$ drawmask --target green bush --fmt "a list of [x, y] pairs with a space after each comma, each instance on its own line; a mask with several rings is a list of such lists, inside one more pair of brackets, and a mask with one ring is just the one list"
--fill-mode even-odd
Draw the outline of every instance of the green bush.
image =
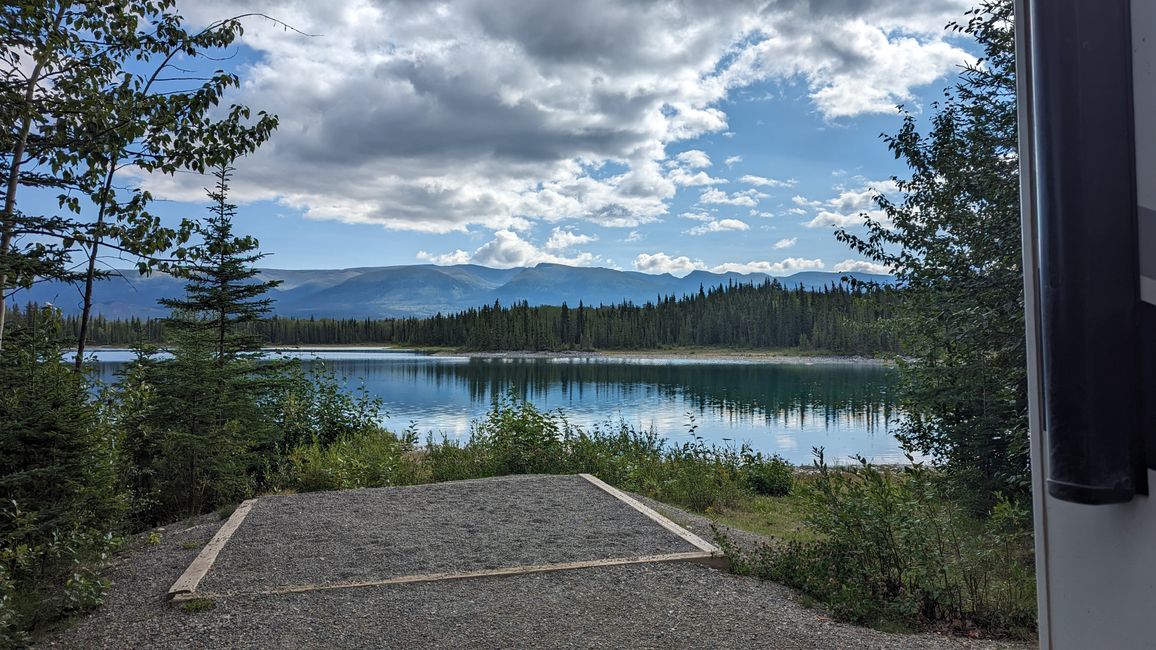
[[117, 451], [98, 405], [90, 396], [87, 379], [65, 366], [60, 341], [60, 318], [52, 309], [30, 310], [21, 327], [9, 327], [0, 359], [0, 554], [0, 648], [7, 639], [18, 646], [26, 634], [102, 602], [107, 585], [98, 575], [120, 525], [125, 503], [116, 480]]
[[912, 628], [945, 623], [965, 631], [976, 627], [1008, 634], [1029, 636], [1035, 624], [1034, 577], [1029, 513], [1010, 502], [1002, 500], [987, 519], [977, 520], [943, 495], [937, 475], [917, 463], [898, 471], [879, 469], [862, 460], [858, 467], [829, 469], [818, 452], [818, 476], [805, 487], [809, 508], [806, 524], [819, 540], [742, 551], [723, 539], [734, 570], [779, 581], [795, 587], [825, 604], [836, 617], [858, 623]]
[[742, 451], [743, 472], [746, 483], [750, 490], [757, 494], [769, 496], [786, 496], [790, 494], [794, 483], [794, 468], [787, 461], [777, 454], [767, 458], [760, 452], [752, 453], [749, 447], [744, 447]]
[[288, 455], [292, 484], [301, 491], [316, 491], [406, 485], [420, 482], [417, 463], [413, 456], [415, 435], [409, 434], [400, 438], [385, 430], [376, 427], [342, 435], [326, 446], [320, 438], [296, 447]]

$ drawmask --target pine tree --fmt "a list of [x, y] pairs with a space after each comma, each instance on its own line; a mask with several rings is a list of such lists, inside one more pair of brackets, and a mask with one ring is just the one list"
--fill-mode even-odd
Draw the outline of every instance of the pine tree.
[[281, 282], [256, 280], [259, 272], [254, 265], [266, 255], [257, 252], [259, 243], [252, 236], [233, 236], [233, 220], [236, 214], [236, 206], [228, 202], [230, 167], [222, 166], [214, 172], [216, 187], [207, 193], [211, 201], [210, 216], [194, 225], [194, 232], [203, 239], [201, 246], [192, 251], [190, 262], [174, 270], [173, 275], [187, 280], [185, 297], [180, 299], [161, 299], [159, 303], [173, 310], [173, 316], [166, 320], [166, 327], [176, 334], [207, 335], [213, 339], [215, 363], [220, 366], [243, 355], [260, 351], [261, 339], [240, 326], [259, 319], [269, 312], [273, 299], [264, 296]]
[[[121, 414], [126, 438], [123, 446], [137, 455], [138, 515], [144, 523], [195, 513], [249, 495], [259, 471], [254, 451], [274, 445], [276, 435], [262, 401], [277, 384], [277, 367], [259, 362], [261, 339], [243, 329], [269, 311], [271, 300], [264, 295], [278, 283], [258, 280], [253, 264], [262, 258], [255, 238], [233, 235], [235, 208], [227, 199], [230, 168], [224, 166], [215, 171], [216, 187], [207, 192], [212, 203], [209, 216], [194, 227], [202, 241], [189, 252], [189, 263], [173, 273], [186, 280], [185, 297], [159, 301], [173, 310], [165, 325], [171, 357], [161, 359], [146, 352], [128, 368], [121, 384], [122, 402], [136, 404], [137, 412]], [[147, 390], [145, 400], [125, 399]]]

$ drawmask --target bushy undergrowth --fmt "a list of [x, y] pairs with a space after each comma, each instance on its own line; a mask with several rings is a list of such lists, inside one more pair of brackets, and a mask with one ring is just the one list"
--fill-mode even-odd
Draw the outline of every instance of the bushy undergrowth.
[[944, 624], [960, 632], [976, 629], [1015, 636], [1030, 636], [1035, 625], [1035, 596], [1029, 512], [1004, 500], [984, 519], [975, 519], [943, 495], [937, 475], [917, 463], [899, 470], [879, 469], [862, 460], [856, 468], [829, 468], [818, 454], [818, 474], [802, 489], [809, 504], [806, 524], [816, 535], [817, 541], [765, 546], [747, 553], [722, 538], [735, 571], [776, 580], [794, 586], [827, 606], [836, 617], [858, 623], [907, 629]]
[[780, 457], [767, 458], [746, 448], [737, 451], [705, 444], [701, 438], [672, 448], [655, 431], [639, 431], [624, 423], [599, 425], [586, 429], [571, 424], [558, 412], [541, 412], [531, 404], [508, 396], [495, 402], [487, 416], [475, 422], [467, 442], [428, 437], [424, 447], [416, 447], [413, 431], [398, 436], [376, 428], [345, 435], [328, 444], [315, 440], [298, 446], [290, 452], [286, 487], [301, 490], [335, 489], [400, 485], [529, 473], [562, 474], [591, 473], [614, 485], [699, 511], [732, 507], [754, 493], [785, 494], [791, 489], [790, 468]]

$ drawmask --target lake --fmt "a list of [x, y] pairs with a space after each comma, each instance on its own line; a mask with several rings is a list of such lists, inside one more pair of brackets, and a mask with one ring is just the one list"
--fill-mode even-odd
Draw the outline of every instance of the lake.
[[[495, 397], [512, 392], [543, 410], [561, 409], [571, 423], [585, 427], [599, 423], [624, 421], [636, 427], [655, 430], [673, 445], [692, 440], [691, 429], [709, 443], [737, 446], [745, 442], [764, 453], [776, 453], [797, 464], [810, 464], [812, 447], [825, 447], [828, 460], [845, 463], [856, 453], [880, 463], [906, 462], [887, 424], [894, 416], [893, 390], [897, 379], [895, 370], [880, 365], [843, 363], [794, 364], [761, 362], [597, 357], [515, 358], [477, 358], [375, 350], [306, 350], [287, 353], [310, 364], [322, 364], [345, 378], [349, 386], [363, 385], [370, 393], [382, 399], [389, 417], [383, 424], [397, 431], [414, 425], [418, 430], [465, 440], [473, 420], [484, 415]], [[115, 371], [131, 358], [129, 350], [96, 350], [98, 376], [107, 381], [115, 380]]]

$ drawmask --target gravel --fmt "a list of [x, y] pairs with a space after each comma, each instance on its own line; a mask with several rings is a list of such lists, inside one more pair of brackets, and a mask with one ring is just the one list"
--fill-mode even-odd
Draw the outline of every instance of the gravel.
[[235, 534], [225, 546], [197, 591], [218, 593], [249, 592], [282, 586], [370, 581], [409, 575], [470, 571], [529, 565], [695, 551], [699, 550], [578, 476], [520, 476], [419, 486], [314, 493], [259, 499]]
[[[41, 645], [64, 648], [188, 647], [205, 648], [604, 648], [900, 648], [1024, 648], [1028, 645], [932, 635], [890, 634], [837, 622], [796, 602], [794, 591], [775, 583], [735, 576], [696, 564], [643, 564], [502, 577], [267, 595], [239, 595], [216, 598], [211, 609], [194, 612], [168, 606], [163, 599], [166, 590], [200, 550], [188, 547], [207, 542], [220, 525], [212, 515], [194, 521], [192, 527], [168, 527], [158, 545], [143, 545], [127, 555], [110, 571], [114, 585], [106, 605]], [[533, 479], [522, 485], [493, 480], [473, 483], [471, 490], [528, 488], [542, 483]], [[709, 538], [704, 519], [661, 505], [664, 514], [674, 514]], [[324, 502], [333, 518], [344, 518], [342, 500]], [[356, 495], [362, 491], [326, 496]], [[576, 537], [579, 548], [586, 537]]]

